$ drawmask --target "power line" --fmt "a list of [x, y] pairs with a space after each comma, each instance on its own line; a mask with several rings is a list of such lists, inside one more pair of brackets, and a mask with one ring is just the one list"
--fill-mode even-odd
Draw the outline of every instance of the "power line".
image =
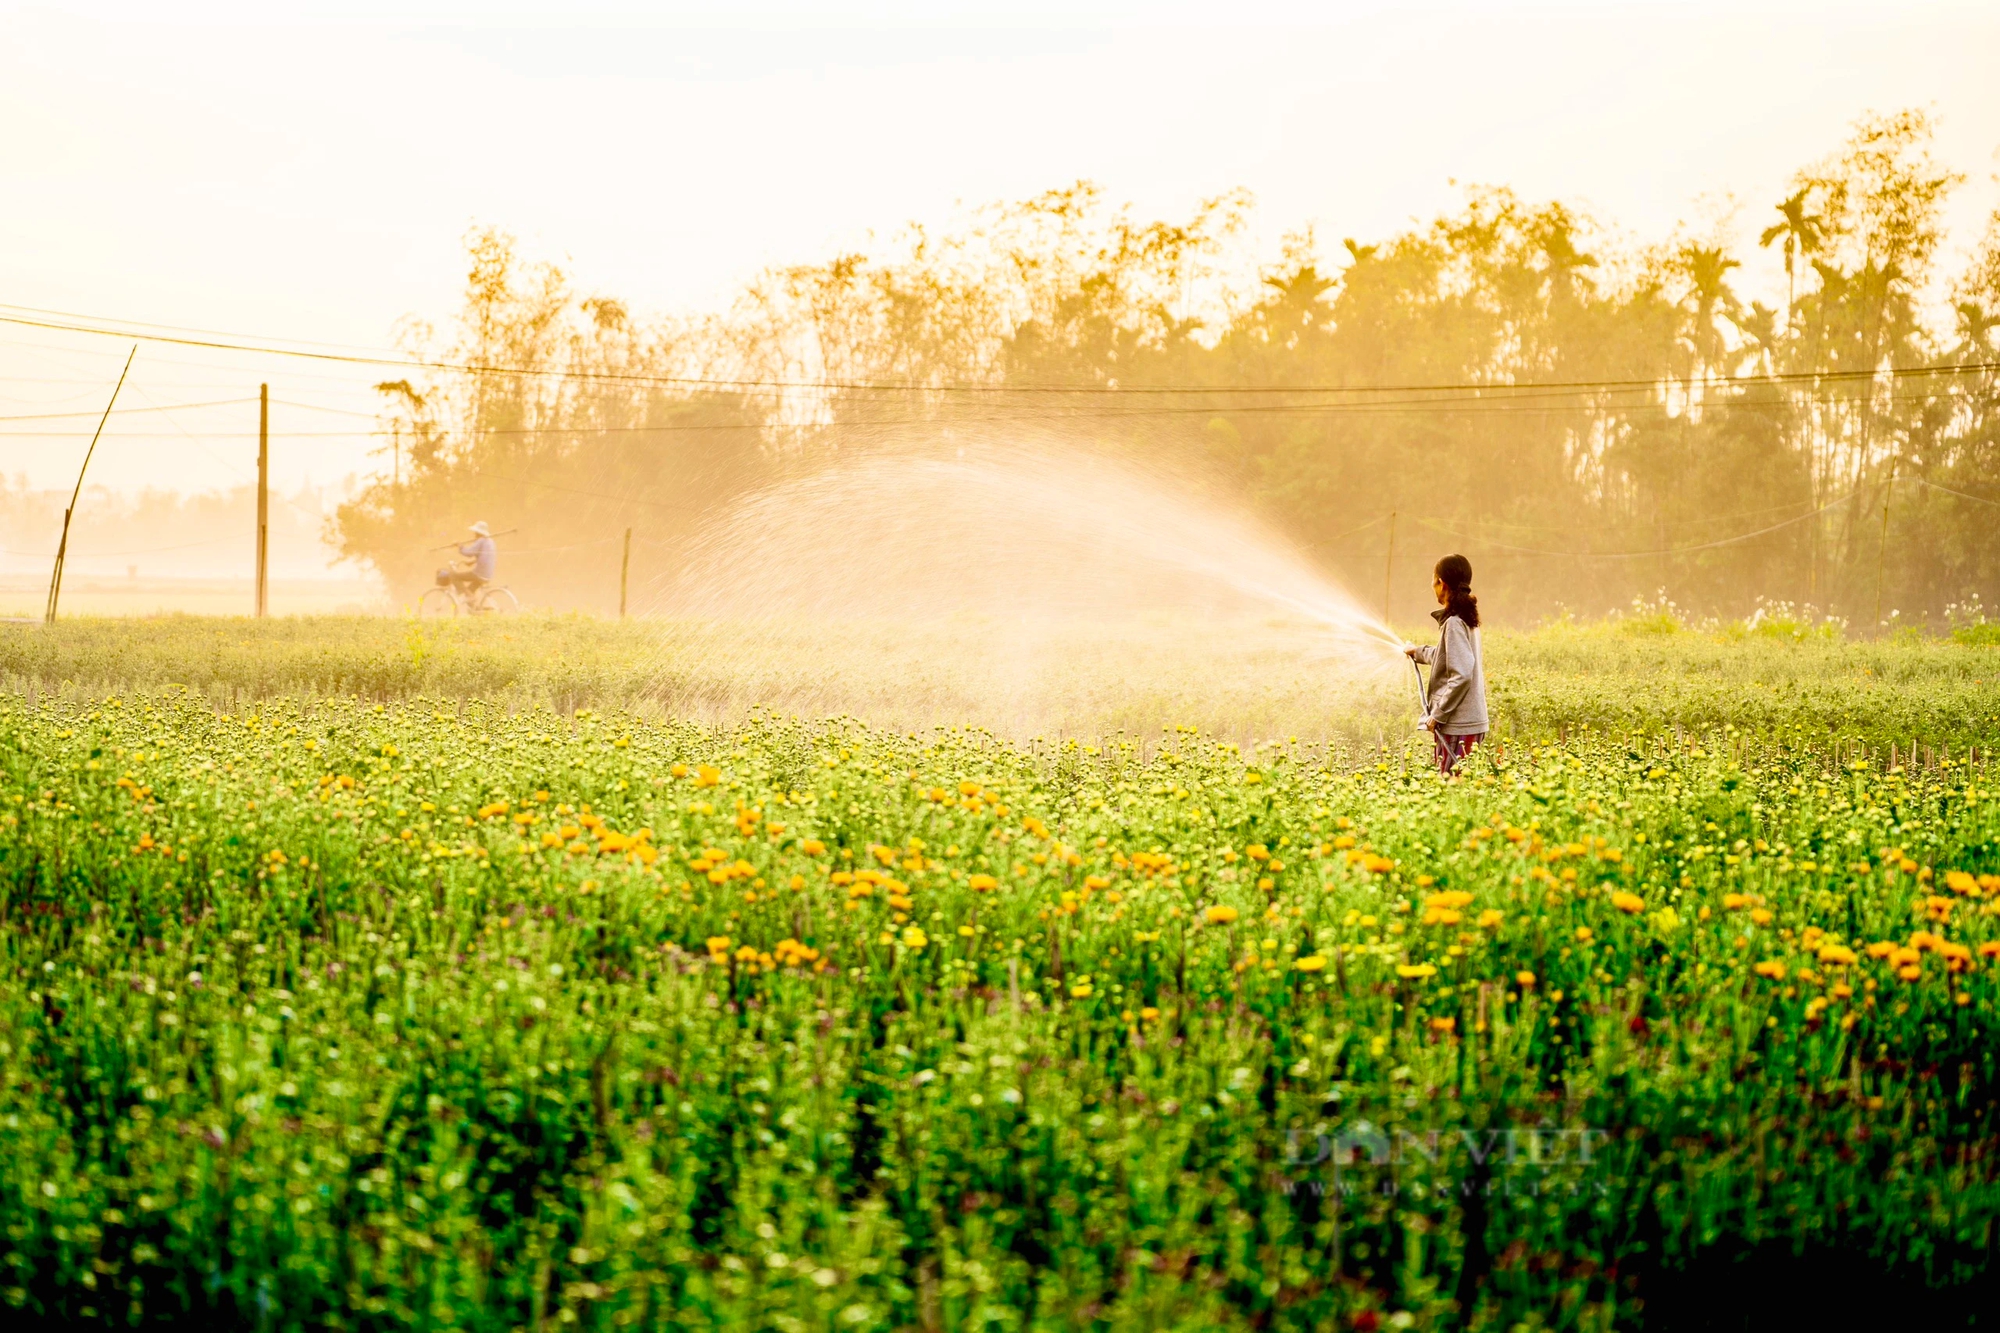
[[2000, 507], [2000, 500], [1983, 497], [1949, 487], [1919, 477], [1907, 479], [1917, 481], [1928, 488], [1981, 504]]
[[1786, 528], [1826, 512], [1853, 498], [1858, 490], [1837, 498], [1811, 511], [1753, 531], [1694, 545], [1624, 552], [1572, 551], [1553, 551], [1488, 541], [1457, 531], [1421, 516], [1418, 521], [1440, 533], [1515, 553], [1549, 557], [1588, 559], [1636, 559], [1689, 554], [1736, 544]]
[[[169, 410], [202, 409], [226, 406], [236, 406], [257, 401], [253, 399], [236, 398], [162, 406], [130, 407], [113, 410], [111, 416], [118, 417], [139, 414], [165, 412]], [[86, 419], [98, 417], [97, 411], [63, 412], [23, 414], [0, 414], [0, 422], [13, 421], [33, 421], [82, 418]], [[34, 432], [22, 432], [31, 436]]]
[[[1443, 382], [1385, 385], [1067, 385], [940, 383], [877, 381], [737, 379], [458, 362], [355, 351], [318, 350], [326, 344], [286, 347], [240, 335], [194, 330], [167, 332], [180, 326], [146, 324], [64, 312], [42, 312], [59, 318], [0, 315], [0, 323], [90, 335], [138, 339], [171, 345], [341, 363], [483, 375], [660, 385], [740, 392], [865, 392], [930, 394], [1111, 396], [1146, 394], [1262, 394], [1479, 393], [1501, 395], [1539, 391], [1590, 392], [1656, 389], [1668, 377], [1530, 382]], [[1733, 386], [1837, 383], [2000, 372], [2000, 361], [1927, 366], [1729, 376], [1707, 382], [1712, 386]]]
[[[215, 545], [238, 540], [234, 535], [166, 546], [106, 552], [94, 551], [72, 552], [73, 559], [105, 559], [144, 554], [162, 553]], [[47, 559], [48, 551], [23, 551], [11, 550], [0, 551], [0, 554]]]
[[[158, 407], [161, 414], [176, 430], [199, 450], [228, 470], [240, 477], [245, 477], [245, 473], [235, 465], [215, 454], [175, 419], [170, 408]], [[310, 518], [319, 519], [321, 515], [305, 509], [280, 492], [279, 498], [281, 502]], [[135, 390], [151, 402], [150, 395], [146, 394], [142, 387], [135, 385]]]
[[[1459, 520], [1478, 527], [1511, 529], [1535, 532], [1605, 532], [1630, 530], [1633, 523], [1608, 523], [1587, 527], [1574, 523], [1554, 524], [1521, 522], [1496, 519]], [[1653, 522], [1653, 526], [1675, 528], [1719, 523], [1764, 515], [1794, 508], [1805, 501], [1798, 500], [1747, 510]], [[1485, 540], [1461, 533], [1469, 540]]]
[[[1350, 402], [1287, 404], [1167, 405], [1101, 411], [1027, 410], [1012, 413], [869, 419], [851, 417], [797, 423], [729, 422], [678, 422], [632, 425], [571, 425], [477, 428], [478, 437], [592, 436], [732, 432], [776, 430], [879, 430], [912, 427], [936, 428], [1004, 424], [1031, 424], [1208, 416], [1356, 417], [1421, 415], [1433, 413], [1519, 417], [1573, 417], [1579, 408], [1559, 409], [1515, 406], [1518, 399], [1486, 400], [1405, 399], [1382, 402]], [[393, 427], [367, 430], [286, 431], [287, 438], [349, 439], [381, 435]], [[1597, 410], [1629, 417], [1643, 411], [1673, 414], [1672, 406], [1662, 402], [1617, 404]], [[1870, 394], [1810, 396], [1805, 400], [1822, 405], [1882, 400]], [[69, 432], [0, 430], [0, 439], [70, 438]], [[310, 404], [289, 405], [352, 416], [369, 416], [365, 412]], [[162, 432], [120, 431], [120, 439], [173, 438]], [[1709, 410], [1758, 407], [1737, 399], [1707, 404]], [[1891, 403], [1928, 401], [1928, 394], [1891, 394], [1886, 400]], [[255, 431], [210, 431], [211, 438], [254, 438]]]

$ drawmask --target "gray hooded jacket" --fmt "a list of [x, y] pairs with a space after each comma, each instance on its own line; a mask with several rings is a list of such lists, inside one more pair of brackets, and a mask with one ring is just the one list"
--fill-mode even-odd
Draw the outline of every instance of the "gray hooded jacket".
[[1434, 722], [1437, 733], [1456, 736], [1484, 734], [1489, 725], [1480, 641], [1477, 630], [1469, 628], [1464, 620], [1442, 609], [1431, 614], [1441, 627], [1441, 636], [1437, 647], [1419, 646], [1414, 655], [1415, 660], [1432, 668], [1426, 693], [1426, 718]]

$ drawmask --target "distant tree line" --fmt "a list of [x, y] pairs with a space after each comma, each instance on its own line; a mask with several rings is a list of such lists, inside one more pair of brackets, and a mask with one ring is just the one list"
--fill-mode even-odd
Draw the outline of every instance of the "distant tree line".
[[1662, 590], [1686, 607], [1740, 615], [1761, 600], [1809, 604], [1866, 628], [1893, 608], [1905, 621], [2000, 597], [2000, 371], [2000, 214], [1964, 265], [1942, 261], [1942, 206], [1962, 177], [1934, 160], [1930, 119], [1915, 111], [1862, 119], [1836, 153], [1800, 171], [1750, 242], [1782, 257], [1786, 290], [1749, 301], [1732, 280], [1743, 253], [1722, 233], [1625, 246], [1571, 205], [1524, 201], [1505, 189], [1472, 189], [1457, 212], [1371, 244], [1346, 239], [1330, 261], [1309, 233], [1290, 236], [1271, 262], [1245, 253], [1246, 195], [1213, 199], [1182, 222], [1138, 222], [1086, 183], [987, 210], [943, 235], [914, 227], [882, 251], [765, 273], [720, 315], [639, 324], [617, 300], [579, 295], [557, 267], [524, 262], [502, 233], [474, 233], [466, 306], [446, 339], [414, 325], [408, 343], [435, 361], [508, 370], [383, 384], [388, 445], [380, 477], [339, 512], [337, 539], [405, 591], [425, 581], [438, 556], [425, 552], [474, 517], [523, 530], [509, 578], [529, 602], [604, 605], [627, 525], [642, 533], [634, 572], [657, 573], [744, 489], [880, 448], [921, 448], [950, 434], [1036, 430], [1087, 448], [1194, 455], [1348, 586], [1379, 598], [1393, 511], [1404, 617], [1421, 611], [1422, 562], [1449, 548], [1469, 553], [1502, 615], [1529, 619], [1565, 607], [1589, 615]]

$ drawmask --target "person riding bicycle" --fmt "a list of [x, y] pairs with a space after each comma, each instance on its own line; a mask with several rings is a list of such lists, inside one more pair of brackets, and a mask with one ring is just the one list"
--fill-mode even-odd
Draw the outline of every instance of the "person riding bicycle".
[[453, 568], [447, 571], [451, 583], [462, 597], [469, 599], [494, 580], [497, 569], [497, 547], [487, 524], [483, 520], [470, 525], [470, 531], [476, 535], [473, 541], [459, 545], [457, 549], [460, 555], [470, 560], [470, 566]]

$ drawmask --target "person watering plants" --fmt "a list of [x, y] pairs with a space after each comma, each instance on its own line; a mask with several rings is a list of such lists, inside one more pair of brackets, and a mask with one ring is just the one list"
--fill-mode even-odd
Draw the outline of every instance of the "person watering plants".
[[1420, 725], [1434, 736], [1435, 763], [1441, 774], [1449, 776], [1471, 748], [1482, 740], [1488, 729], [1488, 713], [1479, 633], [1480, 618], [1476, 596], [1471, 591], [1472, 566], [1466, 557], [1454, 554], [1441, 558], [1434, 570], [1433, 591], [1441, 609], [1432, 613], [1441, 630], [1437, 646], [1407, 644], [1402, 651], [1414, 661], [1431, 667]]

